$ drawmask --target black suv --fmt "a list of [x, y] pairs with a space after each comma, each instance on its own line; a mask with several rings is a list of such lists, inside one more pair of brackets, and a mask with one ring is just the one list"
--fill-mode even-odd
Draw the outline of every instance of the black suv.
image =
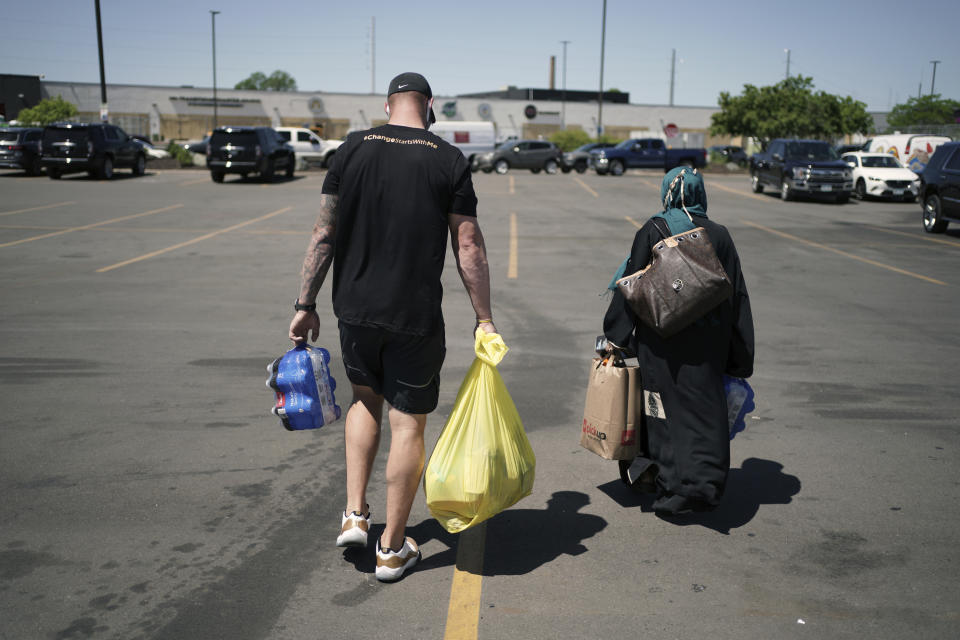
[[560, 166], [561, 158], [561, 150], [551, 142], [532, 140], [511, 140], [500, 144], [494, 151], [474, 156], [478, 168], [486, 173], [495, 171], [499, 174], [505, 174], [511, 168], [522, 168], [529, 169], [534, 173], [538, 173], [543, 170], [550, 174], [555, 174]]
[[55, 123], [44, 128], [41, 144], [41, 163], [51, 179], [59, 179], [63, 174], [86, 171], [90, 176], [111, 179], [115, 168], [130, 168], [135, 176], [144, 175], [146, 158], [142, 147], [130, 136], [115, 125], [96, 123]]
[[921, 174], [919, 192], [922, 205], [924, 230], [929, 233], [941, 233], [945, 231], [949, 222], [960, 222], [960, 142], [951, 142], [939, 145]]
[[39, 128], [5, 128], [0, 130], [0, 167], [24, 169], [28, 175], [39, 175], [42, 171], [40, 160], [39, 146], [43, 130]]
[[754, 154], [750, 162], [752, 190], [756, 193], [761, 193], [766, 185], [778, 190], [783, 201], [792, 200], [796, 195], [825, 196], [834, 199], [839, 203], [847, 202], [853, 189], [852, 170], [839, 156], [833, 146], [826, 142], [817, 140], [773, 139], [764, 152]]
[[295, 153], [292, 147], [284, 141], [276, 131], [269, 127], [220, 127], [213, 131], [207, 146], [206, 163], [214, 182], [221, 183], [227, 173], [240, 174], [244, 179], [251, 173], [257, 173], [265, 181], [272, 181], [277, 170], [284, 170], [288, 179], [294, 175], [295, 161]]

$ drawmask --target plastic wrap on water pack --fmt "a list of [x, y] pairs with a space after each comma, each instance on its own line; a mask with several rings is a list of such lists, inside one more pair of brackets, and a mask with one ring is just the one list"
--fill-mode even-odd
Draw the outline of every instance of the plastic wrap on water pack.
[[334, 393], [336, 383], [329, 370], [330, 354], [326, 349], [301, 343], [267, 366], [270, 376], [265, 384], [275, 391], [276, 403], [271, 412], [279, 417], [286, 429], [293, 430], [316, 429], [335, 421], [341, 417], [341, 408], [337, 405]]

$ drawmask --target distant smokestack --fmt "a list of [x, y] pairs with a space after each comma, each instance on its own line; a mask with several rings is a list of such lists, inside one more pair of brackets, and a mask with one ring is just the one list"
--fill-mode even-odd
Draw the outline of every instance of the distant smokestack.
[[554, 91], [555, 87], [556, 60], [556, 56], [552, 55], [550, 59], [549, 89]]

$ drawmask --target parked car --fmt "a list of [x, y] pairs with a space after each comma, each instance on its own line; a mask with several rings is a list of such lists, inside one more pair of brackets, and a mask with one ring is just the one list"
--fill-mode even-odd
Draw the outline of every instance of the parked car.
[[960, 222], [960, 142], [951, 142], [939, 145], [927, 164], [921, 176], [919, 190], [923, 214], [923, 229], [929, 233], [943, 233], [950, 222]]
[[617, 176], [622, 175], [628, 168], [653, 168], [667, 171], [681, 165], [700, 168], [707, 164], [707, 151], [703, 148], [668, 149], [663, 140], [656, 138], [635, 138], [626, 140], [610, 148], [591, 151], [591, 165], [599, 175], [611, 174]]
[[169, 151], [155, 147], [146, 137], [134, 135], [133, 138], [143, 149], [146, 154], [148, 159], [159, 159], [169, 157]]
[[751, 184], [753, 192], [760, 193], [767, 186], [777, 189], [785, 202], [799, 195], [829, 197], [839, 203], [846, 203], [853, 189], [852, 170], [839, 156], [831, 144], [819, 140], [773, 139], [764, 151], [753, 155], [750, 162]]
[[131, 168], [133, 176], [142, 176], [145, 171], [146, 154], [138, 142], [117, 126], [104, 123], [57, 123], [44, 127], [41, 143], [41, 163], [51, 179], [58, 179], [64, 174], [86, 171], [90, 176], [109, 180], [113, 177], [115, 168]]
[[912, 201], [916, 199], [919, 182], [919, 176], [903, 166], [897, 158], [888, 154], [867, 153], [859, 151], [845, 154], [840, 158], [851, 167], [855, 196], [862, 200], [871, 197], [897, 199]]
[[742, 147], [733, 145], [715, 145], [708, 148], [709, 154], [715, 154], [721, 157], [724, 163], [734, 163], [741, 167], [745, 167], [748, 163], [749, 159]]
[[561, 152], [557, 146], [550, 142], [535, 140], [516, 140], [502, 143], [493, 151], [480, 155], [476, 157], [478, 168], [487, 173], [495, 171], [499, 174], [505, 174], [512, 168], [530, 169], [534, 173], [538, 173], [542, 170], [549, 174], [555, 174], [560, 166]]
[[564, 153], [561, 158], [561, 168], [564, 173], [568, 173], [572, 170], [576, 170], [579, 173], [584, 173], [588, 169], [590, 162], [590, 153], [595, 150], [606, 149], [616, 145], [610, 142], [596, 142], [585, 144], [570, 152]]
[[886, 153], [897, 157], [905, 167], [919, 174], [922, 173], [930, 157], [939, 145], [951, 141], [951, 137], [929, 134], [906, 134], [897, 133], [893, 134], [877, 136], [866, 141], [862, 150], [874, 153]]
[[308, 162], [317, 161], [325, 168], [329, 168], [331, 160], [343, 141], [338, 140], [326, 140], [321, 138], [314, 132], [307, 128], [291, 127], [279, 127], [274, 130], [293, 148], [297, 156]]
[[39, 148], [43, 130], [42, 128], [14, 128], [0, 128], [0, 167], [22, 169], [32, 176], [40, 175], [42, 171], [41, 161]]
[[203, 155], [207, 153], [207, 145], [211, 135], [208, 134], [201, 140], [188, 141], [181, 143], [184, 149], [190, 152]]
[[221, 183], [227, 173], [238, 174], [245, 179], [250, 173], [257, 173], [263, 180], [272, 181], [278, 170], [283, 170], [288, 178], [293, 177], [295, 166], [295, 151], [273, 128], [261, 126], [259, 127], [220, 127], [213, 131], [208, 144], [206, 164], [211, 173], [211, 178], [214, 182]]

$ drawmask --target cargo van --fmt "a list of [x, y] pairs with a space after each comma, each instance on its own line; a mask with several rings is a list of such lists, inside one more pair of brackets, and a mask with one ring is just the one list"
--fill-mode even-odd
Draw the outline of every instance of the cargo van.
[[887, 153], [898, 158], [904, 166], [918, 174], [922, 172], [934, 151], [940, 144], [951, 141], [951, 137], [928, 134], [907, 134], [895, 133], [890, 135], [877, 136], [867, 141], [863, 146], [863, 150], [873, 153]]
[[436, 135], [458, 148], [472, 165], [474, 156], [493, 151], [495, 147], [495, 132], [494, 123], [489, 121], [438, 121], [431, 125], [429, 130]]

